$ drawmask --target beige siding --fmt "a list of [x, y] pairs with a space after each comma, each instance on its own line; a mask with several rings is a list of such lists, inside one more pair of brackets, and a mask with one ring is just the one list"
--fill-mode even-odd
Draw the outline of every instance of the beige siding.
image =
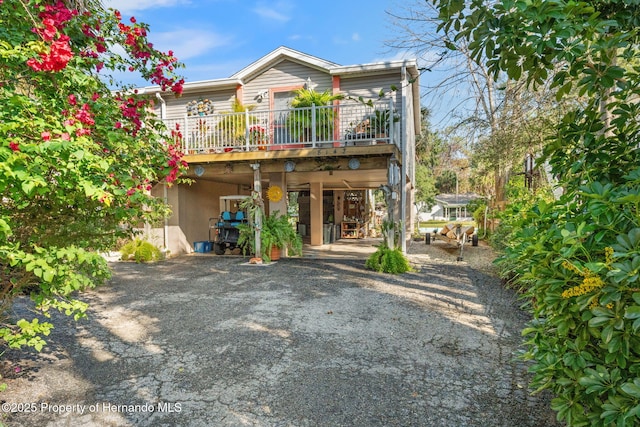
[[[378, 101], [381, 89], [386, 94], [392, 94], [397, 111], [401, 111], [401, 106], [402, 100], [400, 86], [400, 77], [399, 73], [389, 73], [384, 75], [372, 76], [364, 76], [341, 78], [340, 87], [340, 92], [356, 98], [361, 96], [366, 100]], [[399, 89], [392, 93], [391, 90], [392, 85]], [[388, 100], [388, 97], [383, 98]]]
[[[167, 226], [169, 246], [168, 248], [172, 254], [193, 252], [193, 244], [197, 241], [207, 241], [209, 237], [209, 218], [220, 216], [220, 208], [219, 197], [231, 194], [243, 194], [236, 185], [217, 183], [204, 180], [195, 180], [191, 186], [174, 186], [169, 189], [167, 202], [172, 210], [172, 215], [169, 219]], [[164, 229], [160, 227], [152, 230], [147, 237], [151, 240], [152, 235], [155, 245], [162, 247], [164, 243]], [[157, 197], [163, 198], [163, 186], [161, 184], [155, 187], [152, 194]]]
[[[235, 90], [231, 89], [224, 89], [226, 90], [211, 92], [213, 91], [206, 91], [199, 93], [189, 93], [179, 98], [177, 98], [172, 95], [165, 95], [166, 109], [166, 119], [179, 119], [185, 117], [187, 112], [186, 105], [193, 100], [197, 101], [203, 99], [208, 99], [212, 101], [214, 106], [214, 112], [219, 113], [225, 111], [230, 111], [232, 102], [235, 97]], [[156, 101], [156, 110], [159, 114], [160, 103]]]
[[302, 86], [306, 83], [307, 79], [311, 78], [312, 82], [317, 85], [315, 89], [317, 91], [331, 90], [332, 84], [332, 79], [330, 75], [326, 73], [292, 61], [286, 60], [277, 64], [255, 78], [246, 82], [243, 91], [243, 102], [245, 105], [252, 104], [256, 104], [258, 110], [265, 110], [269, 109], [269, 102], [264, 101], [259, 103], [256, 100], [258, 94], [262, 91], [276, 88]]

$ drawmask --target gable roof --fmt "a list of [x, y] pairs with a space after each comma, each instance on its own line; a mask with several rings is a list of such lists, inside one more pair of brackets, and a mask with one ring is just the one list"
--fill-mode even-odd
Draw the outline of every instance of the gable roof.
[[[355, 76], [367, 74], [375, 74], [380, 72], [401, 70], [405, 67], [410, 76], [414, 78], [419, 74], [416, 60], [403, 60], [383, 61], [372, 63], [343, 66], [284, 46], [280, 46], [266, 55], [250, 64], [227, 78], [214, 79], [186, 82], [183, 87], [184, 93], [206, 89], [216, 89], [233, 88], [242, 85], [253, 77], [283, 61], [290, 60], [332, 75], [343, 76]], [[151, 94], [161, 91], [159, 86], [148, 86], [140, 89], [144, 92]]]
[[259, 74], [265, 69], [269, 68], [276, 64], [285, 60], [289, 60], [303, 64], [322, 71], [329, 72], [331, 69], [339, 66], [338, 64], [307, 54], [295, 50], [284, 46], [281, 46], [244, 68], [230, 76], [231, 79], [236, 79], [245, 80], [249, 79], [253, 76]]

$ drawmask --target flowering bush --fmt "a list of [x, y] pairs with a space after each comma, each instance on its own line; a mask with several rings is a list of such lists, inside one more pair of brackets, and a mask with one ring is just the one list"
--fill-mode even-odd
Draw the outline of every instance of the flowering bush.
[[640, 266], [640, 218], [638, 214], [640, 179], [640, 168], [628, 165], [632, 170], [618, 180], [604, 184], [598, 181], [581, 186], [580, 191], [567, 193], [557, 202], [540, 201], [528, 211], [517, 214], [520, 227], [512, 233], [498, 264], [523, 291], [533, 316], [531, 323], [523, 332], [527, 349], [521, 356], [531, 362], [534, 390], [551, 389], [556, 396], [551, 405], [568, 425], [637, 425], [640, 419], [640, 351], [640, 283], [638, 270]]
[[32, 346], [41, 349], [43, 344], [38, 334], [48, 334], [51, 324], [23, 321], [11, 324], [3, 315], [14, 296], [29, 291], [41, 313], [56, 309], [79, 318], [87, 306], [71, 297], [74, 292], [100, 283], [110, 277], [106, 263], [96, 252], [113, 246], [117, 238], [129, 233], [121, 224], [155, 220], [168, 212], [165, 205], [148, 194], [155, 183], [165, 180], [170, 183], [177, 179], [186, 166], [179, 149], [180, 129], [172, 130], [171, 143], [165, 143], [163, 124], [153, 116], [153, 100], [142, 97], [134, 89], [117, 83], [116, 73], [135, 71], [164, 90], [181, 95], [183, 80], [174, 73], [181, 66], [171, 52], [160, 53], [145, 39], [149, 28], [132, 18], [126, 24], [118, 11], [77, 10], [60, 1], [36, 0], [0, 1], [0, 176], [0, 303], [0, 340], [10, 347]]

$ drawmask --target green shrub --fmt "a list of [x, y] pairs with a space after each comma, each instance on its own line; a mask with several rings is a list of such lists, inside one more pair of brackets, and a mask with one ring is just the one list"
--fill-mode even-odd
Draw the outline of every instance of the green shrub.
[[512, 227], [508, 235], [510, 239], [497, 263], [504, 275], [508, 273], [525, 294], [533, 319], [524, 331], [526, 350], [521, 357], [531, 361], [532, 387], [536, 390], [550, 389], [555, 395], [551, 406], [569, 426], [634, 426], [640, 424], [640, 198], [640, 168], [636, 168], [614, 184], [605, 178], [582, 185], [576, 192], [568, 192], [556, 202], [540, 200], [526, 211], [512, 212], [512, 218], [505, 223]]
[[125, 244], [120, 250], [122, 260], [126, 261], [130, 261], [132, 260], [138, 263], [157, 261], [162, 259], [162, 253], [159, 248], [158, 248], [149, 242], [138, 239], [136, 239]]
[[496, 213], [496, 218], [500, 221], [498, 226], [489, 236], [489, 243], [497, 252], [503, 254], [496, 261], [499, 266], [499, 276], [509, 284], [514, 284], [520, 287], [526, 286], [520, 279], [529, 265], [518, 258], [523, 244], [536, 236], [538, 228], [546, 226], [546, 221], [543, 225], [540, 213], [540, 203], [547, 205], [553, 202], [553, 196], [548, 189], [542, 189], [535, 192], [531, 192], [521, 186], [508, 186], [506, 193], [509, 201], [503, 211]]
[[393, 249], [388, 248], [385, 244], [379, 246], [377, 250], [366, 261], [365, 266], [370, 269], [380, 272], [395, 274], [401, 274], [412, 270], [407, 259], [399, 248]]

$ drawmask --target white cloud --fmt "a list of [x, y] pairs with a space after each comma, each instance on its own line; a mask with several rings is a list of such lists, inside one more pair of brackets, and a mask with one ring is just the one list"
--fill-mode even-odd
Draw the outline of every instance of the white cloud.
[[192, 29], [181, 29], [173, 31], [150, 33], [150, 37], [156, 49], [166, 52], [171, 49], [180, 61], [200, 56], [213, 48], [227, 45], [231, 42], [232, 38], [223, 36], [206, 30]]
[[283, 23], [289, 21], [290, 17], [284, 14], [272, 9], [265, 7], [257, 7], [252, 10], [261, 17], [261, 18], [276, 21]]
[[103, 0], [103, 6], [106, 8], [114, 8], [125, 14], [129, 14], [146, 9], [164, 7], [172, 7], [181, 4], [186, 4], [191, 3], [187, 0]]
[[276, 21], [280, 23], [288, 22], [291, 18], [290, 14], [291, 6], [288, 2], [284, 1], [279, 1], [275, 3], [270, 3], [260, 2], [251, 10], [263, 19], [271, 21]]

